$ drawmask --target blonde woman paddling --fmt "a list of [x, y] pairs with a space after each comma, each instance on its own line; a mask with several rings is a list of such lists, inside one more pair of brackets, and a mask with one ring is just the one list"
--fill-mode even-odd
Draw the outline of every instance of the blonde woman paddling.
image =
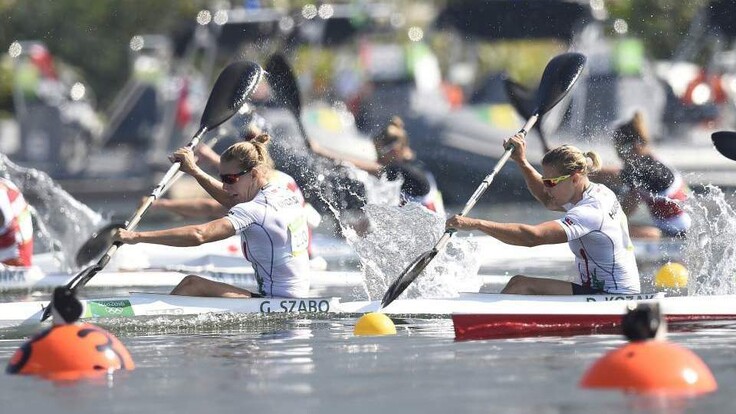
[[181, 162], [181, 170], [193, 176], [206, 191], [221, 204], [229, 208], [227, 216], [202, 224], [157, 231], [140, 232], [120, 230], [116, 237], [121, 242], [131, 244], [142, 242], [175, 246], [194, 246], [227, 238], [237, 234], [241, 237], [243, 255], [253, 266], [259, 286], [256, 292], [192, 275], [187, 276], [171, 293], [176, 295], [228, 297], [306, 297], [309, 290], [309, 262], [307, 252], [308, 234], [305, 214], [299, 199], [288, 189], [275, 184], [273, 164], [265, 145], [271, 139], [264, 133], [251, 141], [234, 144], [222, 154], [219, 170], [221, 182], [213, 178], [199, 168], [190, 149], [182, 148], [173, 155], [174, 161]]
[[640, 279], [628, 230], [627, 219], [614, 193], [604, 185], [591, 182], [588, 178], [588, 174], [598, 170], [601, 164], [599, 156], [593, 152], [584, 153], [576, 147], [564, 145], [549, 151], [542, 160], [542, 175], [526, 160], [526, 144], [522, 135], [517, 134], [504, 143], [504, 148], [511, 144], [516, 148], [511, 157], [520, 167], [530, 193], [549, 210], [566, 212], [562, 218], [535, 225], [496, 222], [454, 215], [446, 223], [446, 227], [461, 230], [479, 230], [508, 244], [532, 247], [538, 245], [562, 243], [567, 242], [575, 257], [578, 272], [572, 282], [519, 275], [512, 277], [501, 293], [512, 294], [557, 295], [614, 293], [627, 294], [640, 293]]

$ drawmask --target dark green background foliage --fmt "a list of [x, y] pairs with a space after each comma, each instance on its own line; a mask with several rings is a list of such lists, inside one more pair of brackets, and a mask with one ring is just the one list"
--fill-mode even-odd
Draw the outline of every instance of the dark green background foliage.
[[[99, 108], [105, 108], [124, 84], [129, 72], [128, 44], [133, 34], [172, 33], [186, 24], [192, 24], [199, 9], [215, 7], [213, 2], [204, 0], [0, 0], [0, 50], [5, 51], [14, 40], [39, 40], [44, 42], [53, 54], [81, 71], [81, 76], [89, 83], [97, 98]], [[707, 0], [617, 0], [605, 2], [612, 18], [622, 17], [628, 21], [631, 34], [642, 38], [651, 57], [662, 59], [669, 58], [687, 31], [693, 16]], [[0, 112], [12, 112], [8, 74], [6, 66], [0, 73]], [[290, 5], [298, 9], [304, 2], [281, 0], [278, 5]], [[447, 1], [434, 1], [439, 8]], [[272, 2], [265, 0], [261, 3], [269, 6]], [[240, 0], [232, 4], [243, 4]]]
[[95, 92], [101, 105], [108, 103], [121, 88], [127, 77], [129, 69], [128, 55], [130, 38], [136, 34], [157, 33], [170, 33], [184, 21], [193, 22], [197, 13], [207, 2], [203, 0], [26, 0], [9, 1], [0, 1], [0, 15], [4, 16], [0, 25], [0, 44], [4, 50], [15, 40], [39, 40], [44, 42], [52, 53], [82, 71], [82, 75]]

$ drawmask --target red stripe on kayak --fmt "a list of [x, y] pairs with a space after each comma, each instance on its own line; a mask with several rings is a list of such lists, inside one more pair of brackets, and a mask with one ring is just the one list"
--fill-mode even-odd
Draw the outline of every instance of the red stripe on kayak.
[[[526, 314], [520, 315], [498, 314], [452, 314], [456, 340], [495, 339], [542, 336], [566, 336], [590, 334], [612, 334], [621, 332], [621, 326], [622, 315], [618, 314], [614, 315], [546, 314]], [[691, 314], [693, 315], [670, 315], [666, 316], [668, 323], [704, 322], [713, 321], [736, 321], [736, 315]]]

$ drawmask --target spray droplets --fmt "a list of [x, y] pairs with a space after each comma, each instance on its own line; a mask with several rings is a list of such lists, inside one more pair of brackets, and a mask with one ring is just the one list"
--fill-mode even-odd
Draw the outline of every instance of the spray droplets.
[[707, 186], [705, 194], [695, 196], [689, 199], [685, 207], [693, 219], [691, 233], [698, 235], [686, 239], [685, 260], [690, 273], [688, 288], [688, 295], [701, 295], [732, 294], [736, 293], [736, 251], [734, 243], [736, 236], [736, 213], [728, 203], [722, 190], [714, 186]]

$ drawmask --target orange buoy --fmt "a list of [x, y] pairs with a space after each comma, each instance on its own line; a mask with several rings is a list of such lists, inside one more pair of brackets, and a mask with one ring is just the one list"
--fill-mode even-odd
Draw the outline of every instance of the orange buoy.
[[70, 379], [105, 373], [120, 369], [127, 370], [134, 370], [134, 363], [128, 351], [120, 341], [107, 331], [93, 325], [85, 323], [79, 324], [56, 325], [33, 337], [18, 349], [9, 361], [6, 371], [11, 374], [21, 374], [38, 375], [53, 378], [65, 378]]
[[605, 355], [590, 367], [582, 379], [580, 385], [585, 388], [613, 388], [630, 392], [698, 395], [715, 391], [717, 384], [710, 370], [695, 353], [678, 345], [664, 341], [650, 340], [630, 343]]
[[662, 316], [659, 304], [640, 303], [635, 306], [630, 307], [622, 322], [624, 334], [631, 342], [620, 348], [607, 353], [591, 366], [580, 381], [580, 386], [586, 388], [619, 389], [626, 392], [643, 393], [653, 393], [669, 395], [697, 395], [712, 392], [717, 389], [717, 384], [710, 370], [698, 356], [684, 347], [663, 340], [666, 330], [666, 321]]
[[64, 286], [55, 289], [51, 304], [54, 321], [54, 326], [36, 335], [21, 346], [14, 354], [7, 365], [6, 372], [10, 374], [18, 374], [39, 375], [47, 378], [72, 380], [105, 374], [118, 369], [134, 370], [134, 363], [127, 349], [115, 336], [103, 329], [88, 323], [76, 323], [83, 310], [82, 304], [74, 297], [74, 292]]

